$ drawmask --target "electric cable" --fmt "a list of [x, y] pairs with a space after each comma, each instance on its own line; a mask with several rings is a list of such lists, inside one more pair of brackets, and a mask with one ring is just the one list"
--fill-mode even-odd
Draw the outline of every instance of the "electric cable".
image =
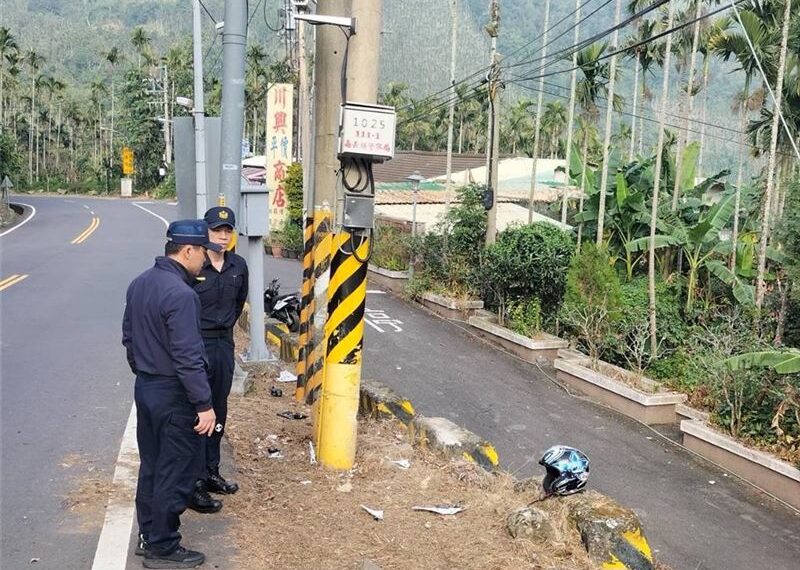
[[215, 19], [207, 8], [202, 0], [198, 0], [201, 7], [206, 14], [216, 26], [218, 22], [216, 19]]
[[267, 3], [264, 3], [262, 10], [264, 23], [269, 30], [275, 33], [279, 33], [283, 30], [285, 26], [281, 23], [277, 28], [273, 28], [270, 24], [267, 17], [266, 11], [267, 7]]

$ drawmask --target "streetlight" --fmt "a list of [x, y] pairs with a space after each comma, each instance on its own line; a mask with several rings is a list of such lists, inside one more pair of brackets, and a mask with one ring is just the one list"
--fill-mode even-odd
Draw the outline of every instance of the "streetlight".
[[[416, 246], [415, 242], [416, 234], [416, 210], [420, 183], [424, 178], [417, 169], [414, 173], [406, 178], [408, 180], [412, 183], [412, 193], [413, 197], [412, 206], [412, 250]], [[412, 257], [409, 261], [409, 278], [413, 278], [414, 266], [413, 251], [412, 253]]]
[[413, 174], [405, 178], [410, 181], [411, 181], [412, 185], [413, 200], [412, 205], [412, 238], [416, 238], [416, 209], [420, 182], [425, 179], [418, 170], [415, 170]]

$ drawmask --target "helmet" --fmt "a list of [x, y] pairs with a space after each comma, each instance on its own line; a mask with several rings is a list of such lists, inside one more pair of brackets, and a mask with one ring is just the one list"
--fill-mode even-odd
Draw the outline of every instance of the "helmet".
[[543, 481], [544, 490], [548, 494], [568, 495], [578, 492], [585, 487], [589, 474], [589, 458], [579, 450], [569, 446], [557, 445], [548, 449], [538, 463], [545, 467], [547, 473]]

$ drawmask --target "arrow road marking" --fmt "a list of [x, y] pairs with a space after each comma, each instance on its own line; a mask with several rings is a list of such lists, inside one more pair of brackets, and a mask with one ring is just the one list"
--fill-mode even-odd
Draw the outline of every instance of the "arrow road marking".
[[99, 227], [100, 223], [99, 217], [93, 217], [92, 221], [88, 227], [84, 231], [71, 241], [71, 244], [80, 244], [84, 242]]
[[30, 275], [26, 274], [14, 274], [0, 281], [0, 292], [26, 279]]

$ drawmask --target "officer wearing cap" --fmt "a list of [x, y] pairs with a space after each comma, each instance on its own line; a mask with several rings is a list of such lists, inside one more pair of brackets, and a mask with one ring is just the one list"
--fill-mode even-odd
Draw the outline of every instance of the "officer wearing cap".
[[216, 420], [207, 373], [207, 364], [200, 332], [200, 300], [191, 287], [206, 261], [206, 251], [219, 251], [222, 247], [209, 242], [207, 223], [202, 220], [181, 220], [169, 224], [164, 255], [156, 258], [154, 266], [134, 279], [128, 287], [122, 328], [128, 363], [136, 376], [135, 399], [137, 411], [137, 440], [140, 457], [140, 465], [136, 501], [140, 538], [136, 553], [144, 556], [143, 565], [147, 568], [194, 568], [205, 561], [203, 553], [187, 550], [180, 545], [180, 516], [186, 508], [196, 481], [204, 438], [213, 434]]
[[195, 287], [201, 303], [201, 332], [209, 364], [209, 381], [217, 424], [213, 434], [205, 443], [205, 467], [189, 507], [202, 512], [214, 512], [222, 506], [221, 502], [210, 498], [207, 491], [224, 494], [234, 494], [238, 489], [238, 485], [225, 479], [220, 473], [220, 444], [227, 416], [227, 400], [230, 392], [234, 370], [234, 356], [233, 327], [241, 313], [248, 294], [248, 269], [244, 258], [229, 250], [235, 226], [234, 211], [226, 207], [213, 207], [206, 212], [204, 219], [208, 224], [210, 241], [223, 247], [223, 252], [209, 251]]

